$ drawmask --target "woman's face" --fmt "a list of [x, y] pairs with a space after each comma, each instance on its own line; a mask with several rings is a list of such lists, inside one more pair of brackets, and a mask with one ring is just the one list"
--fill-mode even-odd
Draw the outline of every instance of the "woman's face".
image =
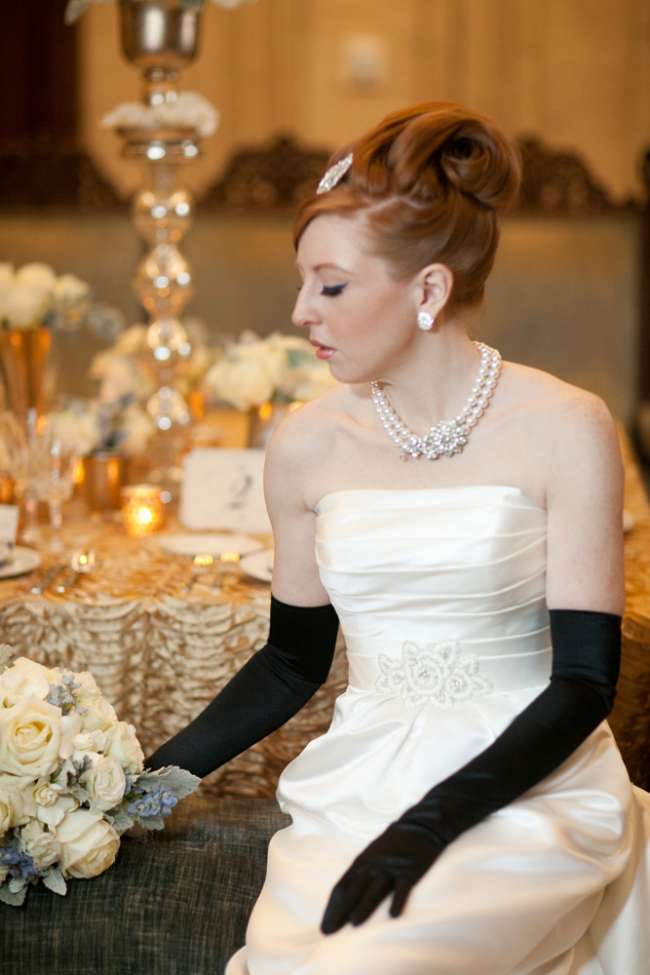
[[309, 331], [309, 340], [334, 351], [321, 350], [319, 357], [328, 361], [333, 376], [341, 382], [358, 383], [381, 377], [404, 356], [415, 340], [417, 306], [416, 289], [413, 281], [402, 282], [390, 277], [388, 262], [370, 253], [369, 240], [358, 217], [324, 214], [313, 219], [304, 232], [299, 243], [296, 263], [303, 282], [292, 315], [293, 324]]

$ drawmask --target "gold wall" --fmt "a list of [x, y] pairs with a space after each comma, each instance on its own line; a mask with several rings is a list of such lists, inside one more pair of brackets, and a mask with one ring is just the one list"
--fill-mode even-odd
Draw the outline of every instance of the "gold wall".
[[[641, 192], [636, 167], [640, 149], [650, 143], [650, 5], [647, 0], [359, 0], [258, 0], [253, 4], [230, 12], [207, 2], [203, 18], [202, 51], [197, 63], [183, 74], [183, 87], [205, 93], [221, 112], [221, 126], [215, 137], [205, 142], [205, 157], [187, 170], [188, 180], [198, 192], [217, 177], [230, 153], [239, 145], [259, 142], [281, 130], [292, 132], [308, 144], [333, 148], [358, 134], [391, 110], [422, 99], [455, 99], [493, 115], [511, 135], [534, 133], [555, 146], [579, 150], [617, 198]], [[98, 165], [122, 193], [129, 194], [139, 182], [136, 168], [120, 159], [117, 137], [98, 127], [101, 116], [119, 102], [136, 99], [139, 87], [138, 73], [120, 58], [115, 5], [101, 5], [91, 8], [80, 21], [82, 134]]]

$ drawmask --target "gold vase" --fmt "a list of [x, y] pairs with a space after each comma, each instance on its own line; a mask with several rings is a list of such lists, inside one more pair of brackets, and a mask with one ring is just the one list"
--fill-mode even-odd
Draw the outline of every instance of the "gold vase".
[[0, 330], [0, 363], [9, 407], [24, 426], [32, 409], [38, 416], [45, 411], [44, 381], [45, 371], [52, 341], [51, 331], [43, 326], [35, 329], [23, 330], [12, 328]]
[[83, 459], [84, 473], [83, 483], [86, 503], [89, 511], [115, 510], [120, 508], [121, 492], [126, 480], [126, 460], [124, 456], [109, 451], [93, 453]]

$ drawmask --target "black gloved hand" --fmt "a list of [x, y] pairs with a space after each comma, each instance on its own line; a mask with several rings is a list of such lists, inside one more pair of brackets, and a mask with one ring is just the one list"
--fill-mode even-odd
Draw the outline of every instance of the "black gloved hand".
[[298, 607], [279, 601], [272, 594], [269, 633], [266, 645], [256, 652], [194, 720], [145, 759], [145, 767], [153, 769], [168, 765], [177, 765], [200, 777], [204, 777], [284, 724], [309, 700], [326, 679], [332, 663], [339, 624], [337, 615], [331, 604], [314, 607]]
[[564, 762], [612, 710], [620, 665], [621, 615], [583, 610], [555, 609], [549, 611], [553, 656], [551, 683], [511, 723], [495, 741], [462, 768], [438, 784], [363, 850], [332, 890], [321, 924], [322, 933], [331, 934], [348, 922], [363, 923], [388, 894], [393, 893], [390, 915], [400, 915], [410, 891], [448, 844], [466, 830], [526, 792]]

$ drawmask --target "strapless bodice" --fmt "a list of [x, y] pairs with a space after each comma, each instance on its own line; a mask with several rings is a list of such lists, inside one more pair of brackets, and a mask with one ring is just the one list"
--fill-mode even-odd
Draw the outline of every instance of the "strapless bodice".
[[550, 627], [545, 597], [546, 569], [546, 512], [516, 487], [504, 485], [470, 485], [462, 487], [413, 489], [356, 489], [331, 492], [317, 502], [315, 551], [320, 577], [338, 614], [348, 653], [350, 686], [401, 697], [407, 703], [428, 702], [445, 708], [496, 691], [518, 690], [547, 682], [551, 665]]

